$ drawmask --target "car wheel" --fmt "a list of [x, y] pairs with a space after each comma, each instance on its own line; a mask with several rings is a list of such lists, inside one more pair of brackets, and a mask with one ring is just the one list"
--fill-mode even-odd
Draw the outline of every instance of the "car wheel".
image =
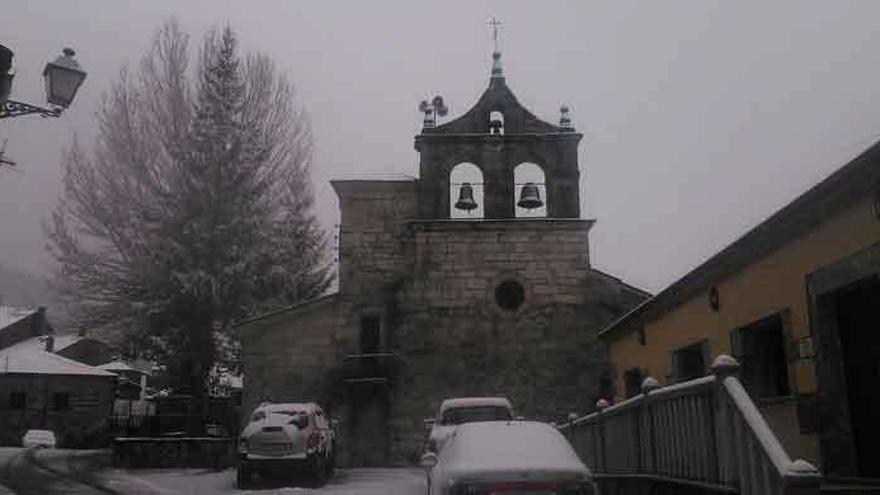
[[316, 453], [311, 459], [310, 464], [311, 477], [315, 486], [322, 486], [326, 483], [327, 477], [327, 463], [325, 458], [321, 455]]
[[331, 452], [326, 461], [326, 473], [328, 478], [332, 476], [335, 470], [336, 450], [334, 446], [331, 451]]
[[237, 488], [241, 489], [245, 489], [250, 487], [252, 479], [252, 472], [250, 469], [239, 467], [236, 473], [236, 482]]

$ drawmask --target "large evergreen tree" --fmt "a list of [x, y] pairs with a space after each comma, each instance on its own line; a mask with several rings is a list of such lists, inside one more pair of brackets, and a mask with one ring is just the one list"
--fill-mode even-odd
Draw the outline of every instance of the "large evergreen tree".
[[264, 54], [240, 58], [232, 28], [209, 32], [202, 45], [194, 79], [187, 77], [187, 38], [172, 21], [161, 30], [135, 79], [124, 73], [101, 108], [99, 137], [89, 152], [76, 143], [65, 156], [65, 192], [49, 227], [52, 252], [60, 263], [59, 283], [79, 325], [117, 328], [139, 348], [164, 365], [178, 388], [203, 400], [211, 372], [228, 361], [228, 328], [233, 321], [272, 308], [313, 298], [327, 290], [331, 276], [324, 256], [325, 240], [311, 212], [313, 199], [309, 179], [311, 142], [306, 114], [294, 104], [292, 87]]

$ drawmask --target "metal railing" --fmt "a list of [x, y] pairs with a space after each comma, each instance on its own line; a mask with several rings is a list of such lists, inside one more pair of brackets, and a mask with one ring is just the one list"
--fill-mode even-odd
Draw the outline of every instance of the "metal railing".
[[610, 407], [603, 399], [598, 402], [599, 411], [559, 426], [580, 457], [591, 468], [606, 494], [642, 486], [690, 487], [697, 493], [740, 493], [744, 495], [767, 495], [818, 494], [822, 478], [817, 469], [803, 459], [792, 460], [784, 450], [737, 378], [739, 364], [732, 358], [722, 354], [713, 363], [711, 375], [662, 388], [651, 376], [642, 381], [642, 394]]

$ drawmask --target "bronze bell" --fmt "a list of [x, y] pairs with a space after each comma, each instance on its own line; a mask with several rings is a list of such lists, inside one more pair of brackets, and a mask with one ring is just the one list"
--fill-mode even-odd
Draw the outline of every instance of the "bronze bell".
[[462, 210], [468, 211], [476, 209], [478, 206], [473, 197], [473, 189], [471, 183], [463, 183], [460, 188], [459, 199], [455, 204], [455, 208]]
[[521, 195], [519, 201], [517, 202], [517, 206], [527, 209], [534, 209], [542, 207], [544, 204], [540, 198], [539, 188], [536, 184], [529, 182], [524, 184], [521, 190]]

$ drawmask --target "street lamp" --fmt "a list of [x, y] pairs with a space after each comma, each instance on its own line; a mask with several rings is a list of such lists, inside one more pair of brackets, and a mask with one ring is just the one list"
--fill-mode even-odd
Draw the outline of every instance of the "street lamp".
[[13, 52], [0, 44], [0, 119], [38, 113], [44, 117], [59, 117], [63, 110], [69, 106], [86, 76], [86, 72], [82, 70], [74, 57], [75, 53], [71, 48], [65, 48], [62, 55], [52, 62], [47, 63], [43, 71], [47, 101], [50, 107], [46, 108], [8, 99], [12, 85], [13, 74], [9, 73]]

